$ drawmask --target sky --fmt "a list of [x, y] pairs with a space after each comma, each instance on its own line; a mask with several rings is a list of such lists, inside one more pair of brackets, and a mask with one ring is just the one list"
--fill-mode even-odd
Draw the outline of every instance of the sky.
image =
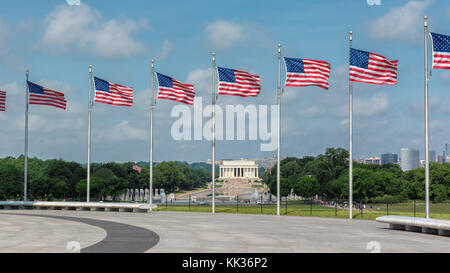
[[[0, 90], [7, 90], [7, 112], [0, 112], [0, 157], [21, 155], [24, 149], [25, 70], [30, 69], [30, 81], [64, 93], [68, 102], [66, 110], [40, 105], [29, 105], [29, 156], [46, 159], [57, 158], [79, 162], [87, 161], [87, 113], [89, 89], [89, 65], [93, 65], [94, 76], [134, 88], [134, 103], [131, 108], [95, 103], [92, 113], [92, 162], [120, 161], [149, 161], [151, 60], [155, 59], [156, 71], [194, 85], [197, 103], [202, 102], [203, 109], [211, 103], [211, 53], [215, 51], [217, 65], [251, 72], [261, 77], [262, 91], [255, 99], [221, 95], [216, 104], [225, 111], [227, 105], [244, 105], [267, 106], [272, 119], [277, 112], [270, 112], [271, 105], [277, 105], [277, 43], [282, 44], [282, 56], [325, 60], [331, 64], [330, 89], [326, 90], [317, 87], [285, 88], [281, 104], [281, 155], [299, 157], [323, 153], [327, 147], [348, 148], [348, 31], [353, 30], [353, 48], [381, 54], [392, 60], [399, 60], [398, 85], [382, 86], [354, 83], [354, 157], [378, 156], [386, 152], [399, 153], [402, 147], [419, 148], [422, 159], [424, 154], [424, 66], [423, 15], [429, 16], [430, 31], [450, 35], [450, 3], [445, 0], [404, 1], [400, 0], [282, 1], [120, 1], [54, 0], [32, 1], [3, 1], [0, 16]], [[205, 138], [198, 140], [176, 140], [171, 129], [179, 118], [170, 114], [179, 103], [158, 99], [154, 115], [154, 161], [205, 161], [211, 158], [211, 141]], [[430, 149], [441, 153], [445, 143], [450, 143], [450, 71], [434, 70], [430, 81]], [[262, 158], [275, 155], [277, 150], [261, 151], [263, 140], [258, 134], [257, 140], [220, 140], [216, 144], [216, 159]], [[203, 125], [210, 119], [205, 115]]]

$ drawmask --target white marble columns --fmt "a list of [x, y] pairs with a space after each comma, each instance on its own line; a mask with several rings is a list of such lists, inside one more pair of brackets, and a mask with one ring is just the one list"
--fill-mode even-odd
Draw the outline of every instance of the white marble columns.
[[220, 166], [220, 178], [258, 178], [259, 173], [258, 172], [258, 167], [256, 166], [248, 167], [250, 166], [234, 166], [232, 167]]

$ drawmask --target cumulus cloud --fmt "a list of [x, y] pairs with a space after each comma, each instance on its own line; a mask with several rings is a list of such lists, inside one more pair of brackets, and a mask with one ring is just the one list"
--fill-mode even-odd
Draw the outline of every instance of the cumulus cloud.
[[[360, 98], [354, 99], [353, 104], [354, 114], [356, 115], [369, 117], [378, 114], [382, 113], [388, 109], [389, 105], [389, 99], [387, 95], [383, 93], [378, 93], [369, 98]], [[348, 116], [348, 105], [343, 105], [338, 109], [338, 114], [341, 116]]]
[[432, 0], [426, 0], [424, 1], [409, 1], [406, 5], [399, 7], [390, 9], [384, 16], [370, 22], [369, 31], [369, 35], [372, 39], [377, 40], [404, 41], [411, 41], [419, 37], [422, 32], [423, 18], [426, 9], [432, 2]]
[[300, 116], [305, 117], [316, 117], [324, 113], [325, 112], [324, 109], [321, 108], [316, 106], [310, 106], [312, 107], [301, 108], [299, 112]]
[[61, 52], [80, 51], [86, 53], [90, 53], [100, 57], [109, 58], [123, 58], [138, 54], [143, 52], [144, 46], [133, 38], [132, 34], [140, 30], [149, 28], [147, 24], [144, 20], [139, 21], [131, 20], [119, 20], [113, 19], [109, 20], [105, 20], [99, 12], [90, 8], [89, 6], [82, 4], [78, 6], [59, 5], [45, 18], [46, 27], [44, 36], [42, 40], [42, 45], [48, 48], [57, 50]]
[[147, 140], [147, 131], [141, 128], [136, 127], [132, 126], [128, 120], [124, 120], [110, 129], [105, 129], [100, 131], [94, 136], [97, 141], [120, 141], [141, 140]]
[[166, 57], [173, 51], [174, 47], [173, 43], [168, 40], [164, 40], [163, 43], [161, 51], [159, 54], [159, 59], [162, 59]]
[[223, 48], [225, 49], [230, 48], [238, 42], [245, 40], [246, 36], [245, 34], [246, 30], [245, 26], [232, 22], [219, 19], [212, 23], [208, 25], [206, 29], [207, 37], [210, 45], [215, 48]]
[[194, 85], [194, 89], [197, 94], [207, 94], [211, 93], [211, 72], [212, 74], [211, 68], [206, 68], [208, 69], [196, 69], [190, 72], [187, 77], [186, 82]]

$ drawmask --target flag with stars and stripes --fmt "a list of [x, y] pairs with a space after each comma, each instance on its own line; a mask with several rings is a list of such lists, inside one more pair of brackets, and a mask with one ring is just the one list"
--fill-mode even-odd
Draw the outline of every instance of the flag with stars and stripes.
[[193, 104], [195, 94], [193, 85], [180, 82], [168, 76], [161, 74], [157, 72], [158, 89], [158, 93], [157, 98], [160, 99], [166, 99], [180, 102], [191, 105]]
[[133, 102], [133, 88], [117, 84], [114, 84], [105, 80], [95, 77], [94, 76], [95, 96], [94, 102], [104, 103], [112, 105], [116, 105], [125, 106], [131, 107]]
[[351, 48], [350, 49], [350, 81], [367, 83], [381, 85], [393, 85], [397, 84], [397, 69], [398, 61], [392, 61], [383, 56], [376, 54]]
[[290, 58], [284, 57], [286, 68], [286, 78], [285, 87], [303, 87], [312, 85], [327, 89], [329, 88], [330, 64], [324, 61], [304, 59], [298, 58]]
[[6, 91], [0, 91], [0, 111], [6, 111]]
[[66, 100], [63, 93], [45, 88], [37, 84], [27, 81], [27, 83], [29, 90], [29, 104], [46, 105], [55, 107], [66, 110]]
[[219, 79], [218, 95], [233, 95], [245, 97], [254, 97], [258, 95], [261, 89], [260, 78], [259, 76], [250, 74], [250, 73], [233, 69], [225, 68], [221, 67], [217, 67]]
[[142, 170], [136, 163], [134, 163], [132, 168], [134, 168], [132, 169], [140, 174]]
[[433, 47], [433, 64], [432, 68], [435, 69], [450, 69], [450, 36], [440, 34], [432, 33], [431, 32]]

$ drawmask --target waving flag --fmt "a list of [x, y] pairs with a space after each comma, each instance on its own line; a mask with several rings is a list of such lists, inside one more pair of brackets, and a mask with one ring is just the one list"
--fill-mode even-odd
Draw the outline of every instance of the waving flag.
[[380, 55], [350, 48], [350, 81], [367, 83], [381, 85], [393, 85], [397, 84], [397, 65], [398, 61], [392, 61]]
[[329, 81], [328, 83], [330, 72], [330, 64], [324, 61], [313, 60], [296, 58], [289, 58], [285, 57], [284, 59], [286, 67], [286, 78], [285, 87], [303, 87], [312, 85], [327, 89], [329, 88]]
[[432, 33], [431, 33], [433, 45], [433, 64], [432, 68], [435, 69], [450, 69], [450, 36], [440, 34]]
[[219, 86], [218, 95], [233, 95], [245, 97], [253, 97], [258, 95], [261, 89], [260, 80], [260, 76], [250, 74], [250, 73], [227, 68], [217, 67], [218, 71], [219, 79]]
[[63, 93], [47, 89], [41, 86], [31, 82], [27, 81], [28, 86], [29, 90], [29, 104], [33, 104], [53, 106], [62, 109], [66, 110], [66, 100]]
[[191, 105], [193, 104], [195, 94], [193, 85], [183, 83], [172, 78], [168, 76], [158, 73], [156, 73], [158, 82], [158, 92], [157, 99], [166, 99], [185, 103]]
[[119, 105], [131, 107], [133, 102], [133, 88], [109, 82], [96, 77], [94, 77], [95, 93], [95, 97], [94, 101], [97, 102], [109, 104], [114, 105]]
[[133, 170], [134, 170], [139, 173], [141, 173], [142, 169], [135, 163], [133, 165]]
[[0, 91], [0, 111], [5, 111], [6, 109], [6, 91]]

